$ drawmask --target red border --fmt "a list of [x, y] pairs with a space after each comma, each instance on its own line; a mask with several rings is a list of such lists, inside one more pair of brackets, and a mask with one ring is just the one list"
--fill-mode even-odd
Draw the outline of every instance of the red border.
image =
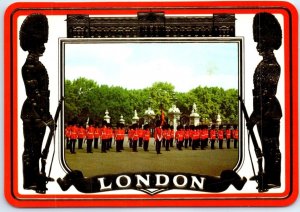
[[[4, 19], [5, 28], [4, 41], [4, 87], [5, 91], [4, 96], [5, 105], [4, 110], [5, 141], [10, 141], [13, 145], [5, 145], [5, 195], [8, 202], [15, 206], [22, 207], [72, 207], [76, 206], [87, 207], [109, 207], [139, 207], [150, 206], [154, 207], [173, 206], [255, 206], [285, 206], [294, 202], [298, 194], [298, 120], [292, 117], [298, 117], [298, 99], [293, 97], [298, 97], [298, 15], [295, 7], [289, 3], [276, 1], [251, 1], [229, 2], [219, 1], [217, 2], [96, 2], [88, 2], [84, 3], [72, 2], [15, 3], [9, 6], [6, 11]], [[11, 182], [17, 182], [17, 167], [14, 162], [17, 160], [17, 154], [15, 150], [17, 149], [17, 134], [12, 130], [17, 128], [17, 83], [12, 83], [17, 81], [17, 52], [10, 49], [17, 50], [17, 33], [16, 24], [18, 16], [22, 15], [26, 15], [33, 12], [41, 12], [48, 15], [62, 15], [74, 13], [103, 14], [136, 14], [137, 11], [149, 11], [149, 8], [157, 10], [163, 10], [168, 14], [200, 14], [211, 13], [212, 10], [217, 10], [221, 13], [252, 14], [256, 12], [266, 11], [274, 13], [279, 13], [284, 16], [285, 30], [285, 64], [284, 70], [292, 70], [292, 72], [285, 72], [286, 124], [286, 180], [286, 191], [281, 194], [270, 194], [266, 193], [250, 194], [185, 195], [183, 200], [182, 195], [167, 195], [161, 194], [150, 197], [147, 195], [129, 195], [133, 199], [128, 199], [128, 195], [118, 195], [119, 200], [113, 195], [101, 195], [101, 201], [98, 195], [87, 196], [90, 198], [99, 198], [94, 200], [86, 200], [87, 195], [22, 195], [18, 193], [16, 183]], [[180, 201], [172, 200], [173, 198], [180, 199]], [[93, 10], [88, 10], [84, 8], [93, 8]], [[142, 198], [140, 201], [134, 198]], [[77, 200], [79, 197], [84, 201]], [[293, 22], [293, 27], [289, 24]]]

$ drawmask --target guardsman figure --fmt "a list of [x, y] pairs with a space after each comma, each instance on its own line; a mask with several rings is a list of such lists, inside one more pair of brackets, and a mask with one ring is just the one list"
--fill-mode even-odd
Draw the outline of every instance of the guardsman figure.
[[234, 144], [234, 148], [237, 148], [238, 144], [239, 133], [238, 132], [238, 126], [236, 125], [234, 125], [233, 134]]
[[133, 126], [131, 126], [133, 125], [129, 126], [128, 137], [129, 147], [132, 148], [132, 139], [134, 132]]
[[71, 154], [75, 154], [76, 153], [75, 151], [75, 147], [76, 141], [78, 137], [78, 128], [75, 123], [75, 121], [72, 121], [72, 124], [70, 128], [70, 150]]
[[209, 134], [208, 125], [204, 125], [203, 128], [203, 136], [205, 140], [203, 146], [204, 144], [204, 148], [206, 148], [208, 146], [208, 142]]
[[107, 126], [107, 122], [105, 121], [103, 121], [101, 131], [101, 151], [102, 153], [106, 153], [107, 152], [107, 148], [109, 139], [109, 134]]
[[143, 136], [143, 147], [144, 151], [150, 151], [148, 150], [150, 138], [151, 133], [150, 135], [149, 125], [147, 123], [144, 127]]
[[219, 149], [223, 149], [223, 145], [224, 135], [224, 130], [222, 125], [219, 125], [218, 132], [217, 133], [218, 135]]
[[175, 134], [175, 137], [177, 145], [178, 150], [182, 150], [183, 143], [184, 139], [184, 132], [182, 124], [181, 126], [180, 124], [177, 128], [177, 130]]
[[141, 125], [139, 125], [138, 132], [139, 139], [138, 142], [138, 146], [141, 147], [143, 146], [143, 137], [144, 131]]
[[116, 128], [115, 132], [114, 136], [115, 134], [116, 148], [116, 152], [121, 152], [122, 148], [122, 142], [124, 141], [125, 135], [124, 124], [118, 123], [117, 126], [117, 130]]
[[226, 139], [227, 149], [230, 149], [230, 144], [232, 136], [232, 132], [231, 125], [228, 124], [226, 130]]
[[198, 148], [200, 137], [200, 133], [199, 128], [198, 126], [194, 126], [194, 129], [192, 133], [192, 150], [196, 150], [197, 146]]
[[70, 122], [69, 122], [65, 130], [66, 142], [66, 149], [70, 149], [70, 130], [71, 126]]
[[45, 44], [48, 40], [48, 21], [46, 16], [42, 14], [32, 14], [27, 16], [21, 26], [19, 39], [21, 48], [25, 51], [28, 51], [28, 55], [24, 64], [22, 67], [22, 75], [25, 87], [27, 97], [22, 107], [21, 114], [21, 118], [23, 121], [24, 151], [22, 156], [23, 164], [23, 189], [31, 189], [37, 191], [43, 190], [45, 188], [39, 188], [38, 183], [43, 176], [40, 173], [39, 160], [41, 156], [42, 145], [46, 130], [48, 126], [52, 132], [55, 128], [54, 121], [49, 111], [49, 101], [50, 97], [49, 84], [49, 79], [47, 71], [43, 64], [39, 60], [45, 51]]
[[156, 123], [156, 126], [154, 134], [155, 142], [156, 150], [157, 154], [161, 154], [160, 149], [161, 151], [161, 144], [163, 137], [163, 131], [161, 126], [161, 122], [159, 119]]
[[265, 181], [267, 182], [268, 188], [281, 187], [281, 182], [280, 178], [281, 174], [281, 153], [279, 147], [280, 121], [282, 114], [281, 106], [276, 96], [278, 83], [280, 76], [281, 68], [277, 61], [273, 51], [279, 49], [282, 43], [282, 31], [279, 23], [275, 16], [269, 13], [259, 13], [255, 15], [253, 22], [253, 37], [255, 42], [257, 42], [257, 51], [262, 57], [262, 61], [257, 65], [253, 77], [254, 90], [253, 88], [253, 111], [250, 116], [250, 120], [247, 124], [248, 129], [252, 129], [257, 124], [258, 133], [261, 141], [264, 158], [264, 162]]
[[86, 131], [87, 147], [87, 153], [92, 153], [92, 144], [94, 140], [94, 133], [95, 129], [93, 125], [92, 121], [90, 121], [90, 125], [88, 127], [87, 125]]
[[97, 123], [95, 124], [94, 137], [94, 149], [98, 149], [98, 145], [101, 132], [101, 130], [99, 126], [99, 123]]
[[173, 133], [171, 129], [171, 126], [168, 124], [166, 124], [165, 140], [166, 143], [165, 146], [166, 151], [170, 151], [170, 145], [172, 138], [172, 133]]
[[207, 138], [206, 132], [203, 124], [202, 126], [201, 124], [200, 129], [200, 144], [201, 150], [204, 150], [206, 146], [205, 147], [206, 142], [206, 138]]
[[189, 126], [185, 126], [184, 133], [184, 147], [187, 148], [188, 148], [189, 139], [190, 135], [190, 131]]
[[109, 123], [107, 123], [107, 133], [108, 139], [106, 144], [106, 148], [108, 151], [111, 147], [112, 149], [112, 140], [114, 136], [113, 137], [113, 132], [112, 125]]
[[210, 130], [209, 133], [210, 135], [211, 149], [215, 149], [214, 145], [215, 143], [216, 138], [216, 134], [215, 125], [212, 125]]
[[85, 139], [86, 135], [86, 130], [83, 126], [83, 123], [81, 123], [79, 124], [78, 133], [78, 149], [82, 149], [83, 141]]
[[139, 138], [138, 130], [138, 126], [139, 125], [135, 124], [133, 126], [134, 132], [133, 130], [132, 141], [132, 146], [133, 152], [137, 152], [137, 145]]

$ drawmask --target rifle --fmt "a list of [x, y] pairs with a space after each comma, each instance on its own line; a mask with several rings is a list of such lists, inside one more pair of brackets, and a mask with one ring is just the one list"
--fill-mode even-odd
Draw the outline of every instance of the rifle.
[[[55, 126], [54, 129], [50, 130], [45, 146], [41, 154], [41, 170], [40, 177], [36, 192], [39, 193], [45, 193], [46, 189], [47, 191], [46, 185], [48, 182], [49, 181], [54, 181], [54, 179], [50, 178], [50, 176], [46, 176], [45, 168], [46, 166], [46, 160], [48, 156], [49, 150], [51, 143], [53, 137], [55, 132], [56, 124], [58, 120], [59, 114], [62, 108], [62, 106], [63, 96], [61, 100], [60, 100], [55, 114], [54, 121]], [[49, 175], [50, 175], [50, 171], [49, 170]]]
[[[257, 183], [258, 183], [258, 187], [257, 188], [259, 192], [264, 192], [268, 191], [268, 189], [266, 184], [264, 181], [264, 173], [262, 164], [263, 162], [263, 154], [259, 146], [254, 133], [253, 128], [252, 129], [248, 129], [250, 135], [254, 148], [257, 159], [258, 165], [258, 172], [257, 177], [254, 171], [254, 177]], [[245, 118], [246, 122], [247, 123], [251, 122], [245, 106], [243, 99], [239, 96], [238, 98], [241, 103], [241, 108]]]

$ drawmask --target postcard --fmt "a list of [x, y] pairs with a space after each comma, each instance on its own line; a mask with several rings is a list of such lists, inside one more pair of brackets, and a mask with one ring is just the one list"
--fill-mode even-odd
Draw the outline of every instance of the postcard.
[[5, 193], [8, 203], [18, 207], [146, 207], [261, 206], [288, 206], [296, 200], [298, 192], [298, 16], [296, 8], [290, 3], [279, 1], [235, 1], [129, 2], [20, 2], [12, 4], [6, 9], [4, 20], [4, 69], [5, 180]]

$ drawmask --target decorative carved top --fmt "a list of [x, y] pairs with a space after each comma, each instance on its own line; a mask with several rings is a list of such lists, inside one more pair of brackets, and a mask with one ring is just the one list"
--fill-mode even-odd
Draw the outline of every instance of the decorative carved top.
[[72, 38], [103, 38], [107, 37], [111, 38], [116, 37], [235, 37], [235, 14], [214, 14], [210, 16], [165, 16], [164, 12], [139, 12], [136, 17], [90, 17], [87, 15], [68, 15], [66, 20], [67, 22], [67, 37]]

